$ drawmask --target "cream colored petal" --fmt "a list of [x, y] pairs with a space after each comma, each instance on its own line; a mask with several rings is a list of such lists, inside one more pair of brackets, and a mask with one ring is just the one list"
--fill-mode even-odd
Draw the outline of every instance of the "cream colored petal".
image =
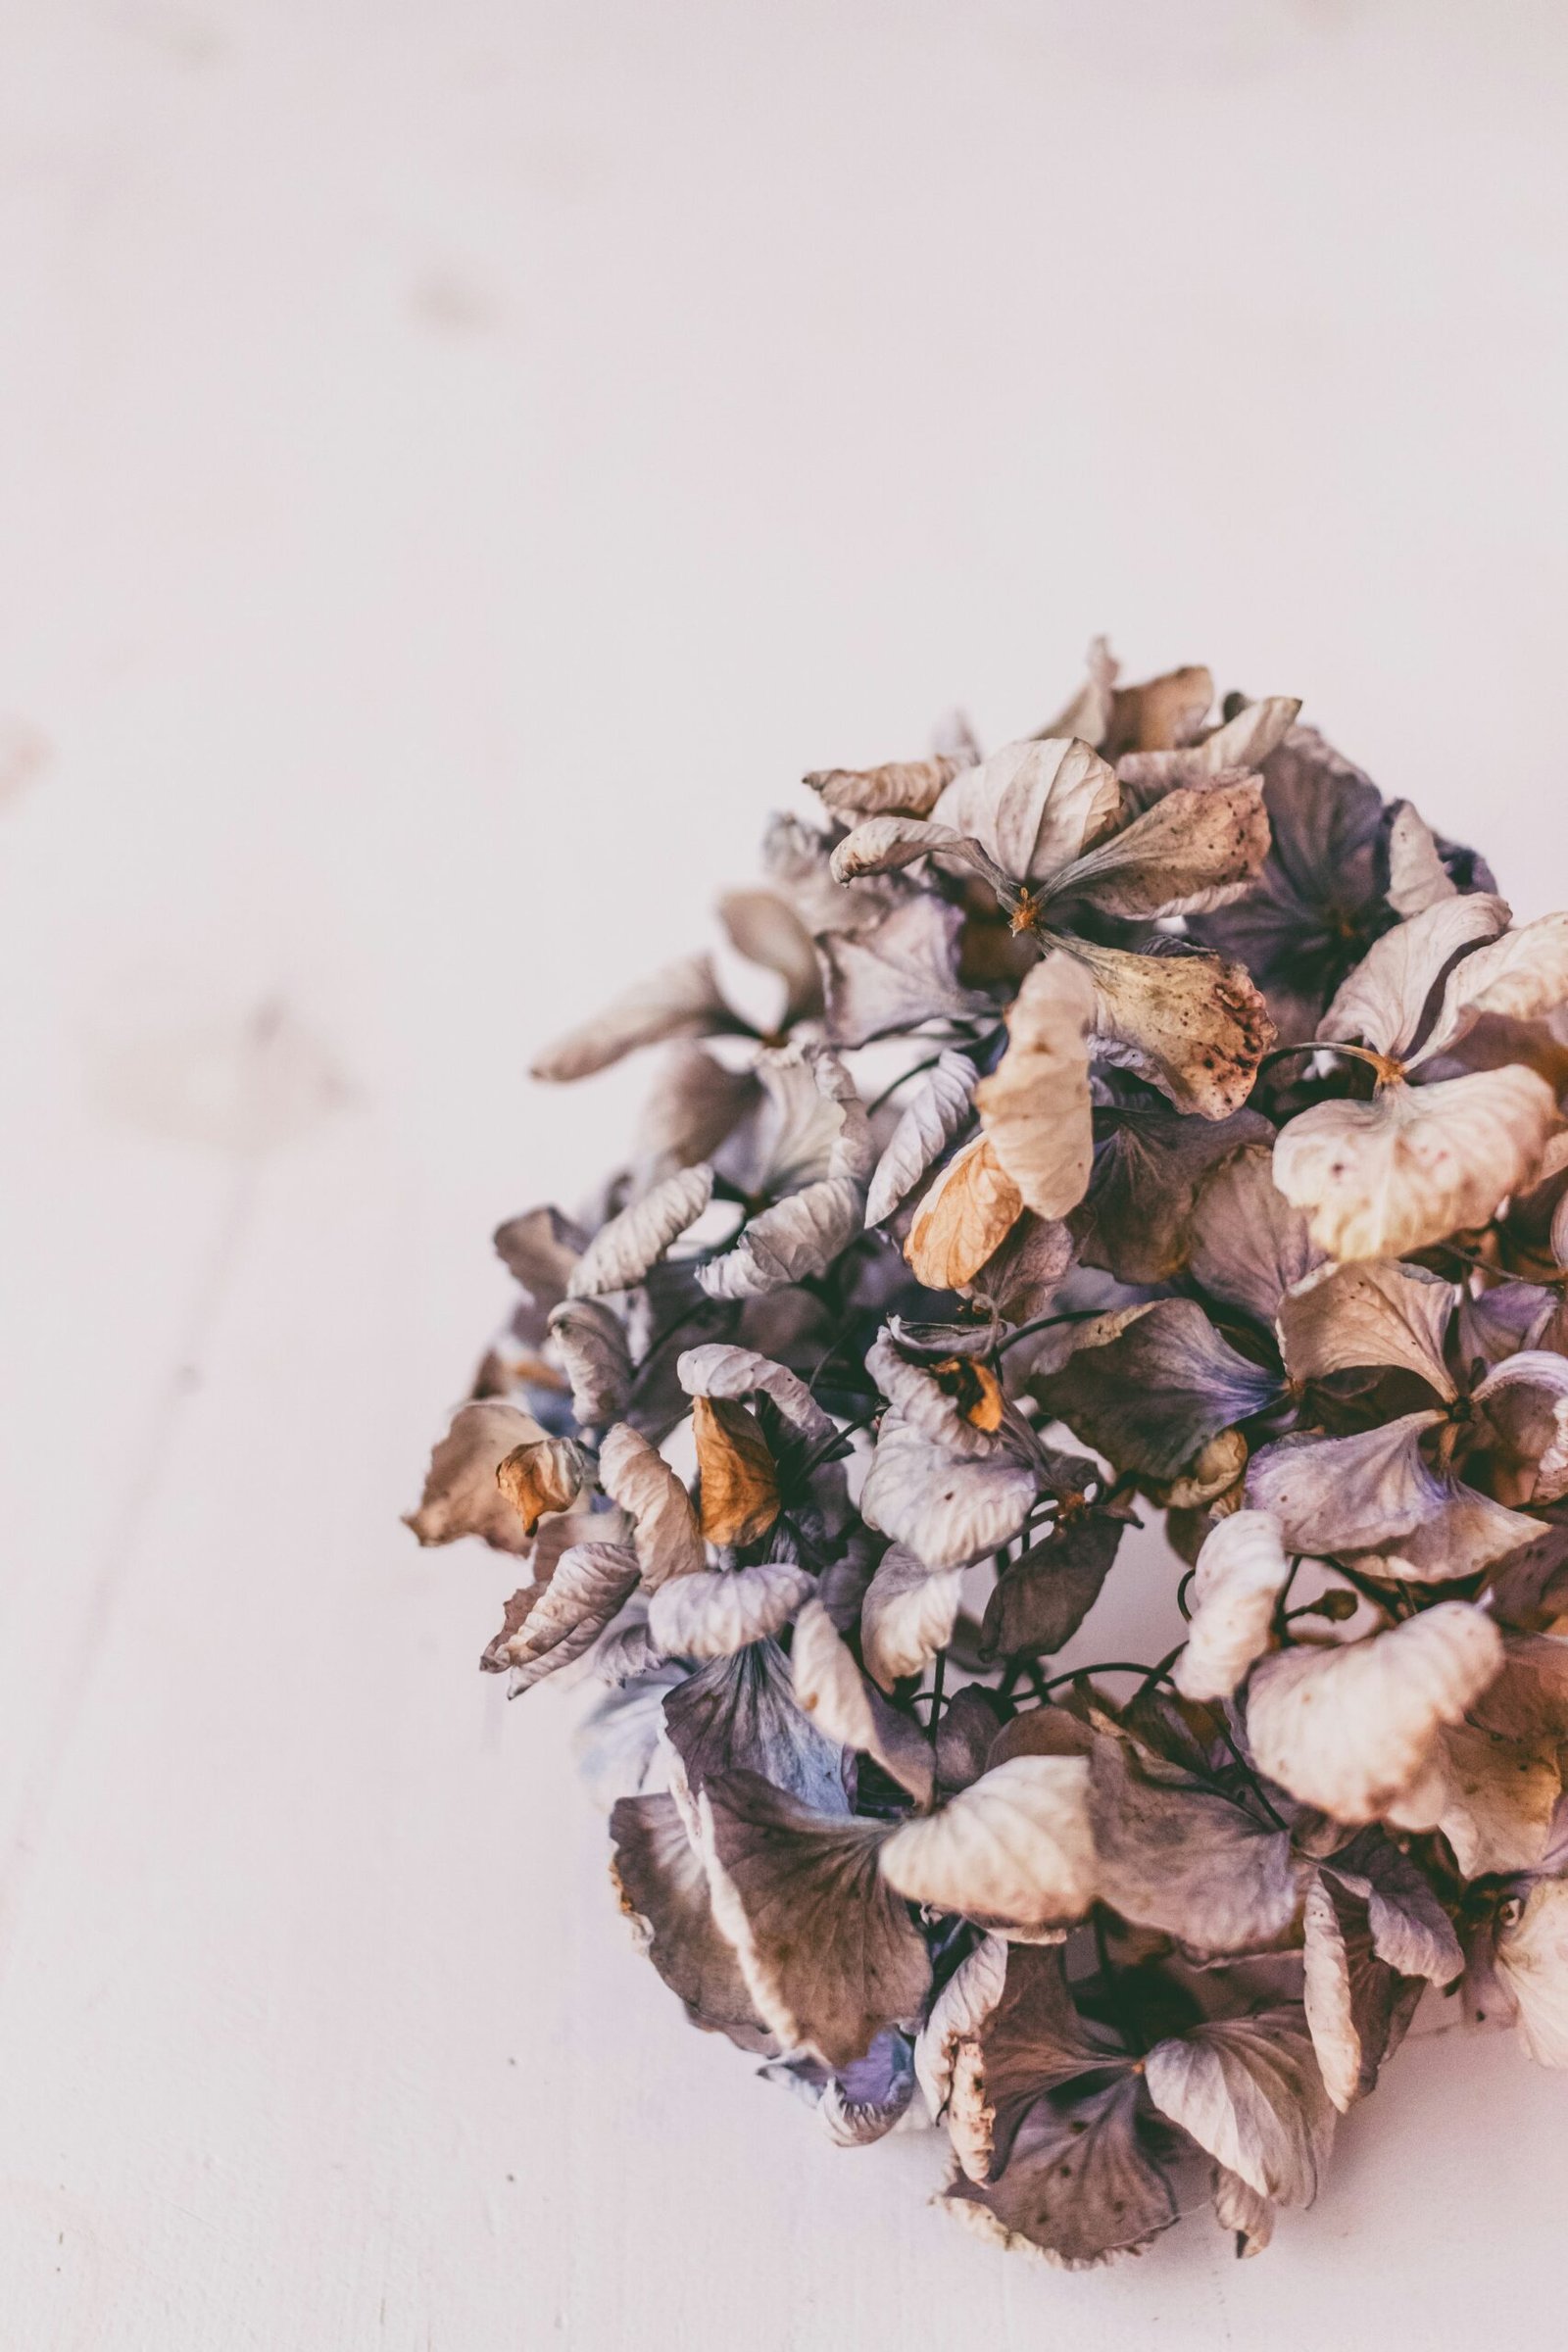
[[1568, 1880], [1544, 1878], [1528, 1890], [1519, 1918], [1498, 1934], [1495, 1966], [1517, 2004], [1519, 2033], [1530, 2055], [1540, 2064], [1553, 2068], [1568, 2068]]
[[864, 1593], [860, 1618], [861, 1651], [867, 1672], [887, 1691], [901, 1678], [919, 1673], [952, 1639], [959, 1603], [963, 1572], [961, 1567], [934, 1572], [902, 1544], [888, 1546]]
[[1533, 1464], [1534, 1476], [1529, 1494], [1532, 1504], [1548, 1504], [1568, 1494], [1568, 1358], [1548, 1349], [1523, 1349], [1496, 1365], [1473, 1391], [1473, 1400], [1487, 1408], [1488, 1418], [1505, 1442], [1516, 1462]]
[[1093, 979], [1092, 1052], [1095, 1058], [1131, 1069], [1164, 1093], [1180, 1110], [1215, 1120], [1231, 1116], [1247, 1102], [1261, 1057], [1274, 1041], [1275, 1032], [1263, 999], [1243, 966], [1205, 955], [1145, 956], [1075, 940], [1073, 954]]
[[1082, 1757], [1022, 1755], [993, 1768], [933, 1815], [903, 1825], [881, 1849], [880, 1868], [885, 1881], [911, 1900], [961, 1914], [982, 1924], [1030, 1933], [1056, 1929], [1084, 1915], [1094, 1895], [1094, 1856], [1087, 1802], [1088, 1765]]
[[765, 1395], [783, 1417], [811, 1448], [832, 1439], [838, 1427], [796, 1373], [758, 1352], [724, 1343], [711, 1343], [682, 1351], [675, 1367], [682, 1387], [691, 1396], [740, 1399], [753, 1395]]
[[865, 1209], [867, 1226], [881, 1224], [908, 1195], [970, 1118], [978, 1073], [972, 1059], [950, 1050], [912, 1085], [898, 1121], [872, 1174]]
[[672, 1243], [704, 1213], [712, 1195], [712, 1169], [706, 1164], [678, 1171], [656, 1185], [602, 1227], [574, 1268], [567, 1291], [571, 1298], [587, 1298], [634, 1287], [664, 1254]]
[[911, 1358], [904, 1353], [885, 1325], [865, 1355], [865, 1370], [902, 1418], [932, 1442], [959, 1458], [987, 1458], [1019, 1446], [1019, 1433], [1008, 1413], [1001, 1383], [984, 1359], [967, 1354], [939, 1358]]
[[1287, 1649], [1255, 1667], [1247, 1690], [1247, 1725], [1258, 1767], [1295, 1796], [1348, 1824], [1367, 1822], [1398, 1808], [1433, 1766], [1440, 1729], [1457, 1721], [1502, 1666], [1502, 1644], [1494, 1623], [1469, 1602], [1443, 1602], [1387, 1632], [1353, 1643]]
[[1409, 801], [1396, 804], [1390, 825], [1387, 846], [1390, 878], [1387, 898], [1397, 916], [1407, 918], [1420, 914], [1439, 902], [1457, 895], [1457, 887], [1445, 868], [1433, 835]]
[[740, 1299], [761, 1297], [826, 1271], [862, 1228], [862, 1191], [847, 1177], [827, 1177], [765, 1207], [743, 1228], [733, 1248], [697, 1268], [699, 1282], [710, 1298]]
[[1456, 1394], [1445, 1360], [1445, 1341], [1456, 1298], [1454, 1285], [1421, 1269], [1396, 1262], [1376, 1260], [1325, 1265], [1305, 1277], [1279, 1302], [1278, 1330], [1286, 1370], [1293, 1380], [1306, 1381], [1364, 1367], [1400, 1368], [1416, 1375], [1447, 1401]]
[[640, 1172], [657, 1175], [709, 1160], [759, 1102], [759, 1083], [751, 1068], [731, 1070], [695, 1041], [675, 1041], [661, 1057], [634, 1132], [633, 1158]]
[[1223, 724], [1188, 755], [1201, 772], [1214, 776], [1228, 767], [1257, 767], [1284, 740], [1297, 720], [1301, 705], [1298, 697], [1265, 697], [1245, 706], [1237, 715]]
[[717, 914], [734, 948], [748, 959], [777, 973], [786, 985], [784, 1026], [819, 1010], [821, 999], [820, 976], [813, 940], [792, 907], [777, 894], [762, 889], [729, 893], [718, 901]]
[[629, 1597], [637, 1583], [636, 1555], [625, 1545], [590, 1542], [576, 1544], [564, 1553], [549, 1580], [523, 1589], [507, 1603], [503, 1628], [482, 1654], [481, 1665], [489, 1672], [515, 1670], [517, 1690], [523, 1690], [588, 1651]]
[[1568, 912], [1556, 912], [1507, 933], [1464, 959], [1448, 974], [1440, 1014], [1432, 1033], [1413, 1062], [1448, 1050], [1485, 1015], [1520, 1022], [1536, 1021], [1568, 1001]]
[[1010, 744], [947, 786], [933, 811], [938, 824], [974, 838], [1004, 872], [1021, 882], [1040, 881], [1070, 863], [1115, 827], [1122, 813], [1122, 792], [1113, 769], [1083, 740], [1056, 737]]
[[1187, 1698], [1205, 1702], [1230, 1696], [1255, 1660], [1272, 1644], [1274, 1607], [1291, 1572], [1278, 1521], [1266, 1512], [1243, 1509], [1220, 1521], [1202, 1544], [1196, 1566], [1188, 1641], [1173, 1669], [1176, 1686]]
[[531, 1067], [534, 1077], [552, 1081], [568, 1081], [593, 1073], [640, 1047], [676, 1037], [710, 1034], [735, 1025], [707, 955], [699, 955], [671, 963], [616, 999], [599, 1014], [541, 1053]]
[[1254, 2192], [1283, 2204], [1309, 2204], [1315, 2195], [1332, 2146], [1335, 2121], [1301, 2013], [1278, 2009], [1199, 2026], [1180, 2038], [1159, 2042], [1144, 2062], [1145, 2081], [1155, 2106]]
[[860, 1494], [860, 1511], [868, 1525], [907, 1547], [932, 1570], [953, 1568], [984, 1556], [1015, 1534], [1024, 1521], [1039, 1490], [1035, 1470], [1008, 1457], [958, 1461], [889, 1411], [883, 1422]]
[[1054, 949], [1026, 974], [1007, 1016], [1008, 1044], [997, 1070], [979, 1084], [976, 1097], [985, 1139], [1024, 1204], [1045, 1219], [1060, 1218], [1083, 1198], [1094, 1159], [1087, 1040], [1095, 1004], [1094, 991], [1080, 963]]
[[808, 773], [803, 782], [818, 794], [824, 806], [837, 814], [866, 815], [889, 814], [928, 815], [946, 786], [973, 762], [956, 756], [937, 756], [922, 760], [887, 763], [864, 770], [833, 769]]
[[1482, 893], [1444, 899], [1382, 935], [1342, 985], [1318, 1025], [1317, 1038], [1323, 1042], [1358, 1041], [1395, 1059], [1403, 1057], [1417, 1035], [1430, 994], [1454, 956], [1479, 942], [1494, 939], [1509, 920], [1509, 909], [1501, 900]]
[[599, 1474], [604, 1491], [632, 1517], [636, 1549], [644, 1584], [654, 1590], [670, 1578], [696, 1573], [706, 1568], [706, 1554], [691, 1500], [684, 1485], [652, 1445], [626, 1424], [617, 1424], [607, 1433], [600, 1449]]
[[1308, 1211], [1313, 1242], [1339, 1259], [1396, 1257], [1428, 1246], [1459, 1229], [1487, 1223], [1506, 1197], [1529, 1186], [1557, 1114], [1551, 1090], [1535, 1071], [1511, 1064], [1418, 1088], [1387, 1085], [1370, 1102], [1335, 1101], [1317, 1103], [1288, 1123], [1275, 1143], [1274, 1182], [1290, 1201]]
[[700, 1571], [664, 1582], [652, 1595], [649, 1605], [649, 1631], [659, 1651], [665, 1656], [707, 1659], [729, 1655], [756, 1641], [780, 1632], [814, 1589], [815, 1577], [797, 1565], [783, 1562], [727, 1571]]
[[1514, 1740], [1467, 1722], [1445, 1729], [1440, 1741], [1445, 1802], [1438, 1826], [1452, 1847], [1461, 1875], [1467, 1879], [1493, 1874], [1510, 1874], [1535, 1868], [1545, 1854], [1563, 1787], [1557, 1740]]
[[914, 2070], [934, 2124], [941, 2121], [954, 2085], [955, 2065], [960, 2043], [973, 2038], [999, 2003], [1006, 1977], [1008, 1947], [1003, 1936], [986, 1935], [940, 1989], [914, 2046]]
[[866, 1682], [820, 1601], [808, 1600], [799, 1613], [792, 1642], [791, 1662], [796, 1698], [829, 1739], [869, 1756], [923, 1805], [930, 1802], [935, 1783], [934, 1749], [917, 1723], [890, 1706], [873, 1685]]
[[863, 877], [899, 871], [937, 852], [983, 866], [984, 854], [979, 844], [945, 823], [896, 815], [878, 815], [862, 820], [833, 851], [830, 863], [834, 881], [846, 885]]

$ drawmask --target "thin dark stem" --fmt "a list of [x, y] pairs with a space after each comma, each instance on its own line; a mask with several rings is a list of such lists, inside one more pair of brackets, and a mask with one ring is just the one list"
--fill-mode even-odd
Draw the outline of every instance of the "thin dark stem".
[[825, 1439], [808, 1454], [793, 1475], [803, 1479], [829, 1457], [840, 1443], [868, 1425], [882, 1405], [880, 1395], [874, 1403], [858, 1419], [833, 1432], [831, 1438]]
[[1098, 1319], [1102, 1310], [1097, 1308], [1049, 1315], [1036, 1318], [1015, 1328], [997, 1344], [991, 1352], [997, 1356], [1002, 1355], [1020, 1341], [1036, 1332], [1057, 1326]]
[[928, 1722], [928, 1732], [933, 1747], [936, 1743], [938, 1723], [943, 1704], [947, 1651], [945, 1646], [936, 1653]]
[[640, 1382], [655, 1358], [669, 1341], [690, 1323], [709, 1310], [713, 1302], [705, 1297], [654, 1338], [636, 1368], [633, 1377], [633, 1386]]
[[1446, 1241], [1430, 1246], [1475, 1270], [1480, 1271], [1499, 1282], [1534, 1287], [1547, 1287], [1564, 1279], [1562, 1273], [1547, 1277], [1539, 1285], [1531, 1282], [1530, 1278], [1516, 1274], [1495, 1266], [1486, 1260]]
[[1190, 1622], [1191, 1612], [1187, 1604], [1186, 1595], [1197, 1574], [1196, 1566], [1188, 1569], [1182, 1578], [1177, 1589], [1176, 1603], [1184, 1622]]
[[1223, 1718], [1216, 1718], [1220, 1737], [1274, 1825], [1283, 1832], [1289, 1827], [1275, 1809], [1263, 1789], [1255, 1772], [1242, 1754]]

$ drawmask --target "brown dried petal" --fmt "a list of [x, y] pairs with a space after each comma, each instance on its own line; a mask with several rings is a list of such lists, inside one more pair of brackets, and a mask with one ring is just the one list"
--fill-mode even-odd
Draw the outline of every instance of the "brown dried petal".
[[537, 1306], [547, 1310], [564, 1298], [578, 1258], [589, 1241], [576, 1225], [552, 1206], [540, 1206], [507, 1222], [495, 1231], [493, 1247]]
[[521, 1555], [529, 1549], [529, 1535], [512, 1502], [497, 1489], [496, 1473], [500, 1463], [519, 1446], [543, 1441], [546, 1433], [526, 1414], [498, 1400], [486, 1399], [463, 1405], [454, 1417], [448, 1433], [433, 1448], [420, 1505], [404, 1520], [423, 1546], [444, 1544], [473, 1533], [496, 1549]]
[[710, 1779], [700, 1802], [715, 1917], [734, 1944], [758, 2011], [786, 2046], [809, 2048], [829, 2066], [842, 2067], [864, 2055], [877, 2034], [891, 2025], [913, 2025], [922, 2014], [931, 1977], [926, 1951], [906, 1909], [877, 1874], [877, 1854], [886, 1832], [876, 1823], [818, 1815], [746, 1771]]
[[543, 1438], [518, 1445], [499, 1463], [494, 1474], [497, 1487], [522, 1520], [525, 1535], [532, 1537], [545, 1514], [567, 1511], [583, 1490], [587, 1470], [579, 1447], [568, 1439]]
[[1279, 1303], [1278, 1327], [1285, 1367], [1292, 1379], [1304, 1382], [1362, 1367], [1397, 1367], [1414, 1374], [1447, 1401], [1456, 1394], [1445, 1360], [1445, 1342], [1456, 1296], [1453, 1285], [1420, 1268], [1384, 1260], [1322, 1266], [1294, 1288]]
[[904, 1250], [919, 1282], [933, 1290], [955, 1289], [971, 1281], [999, 1248], [1023, 1212], [1022, 1195], [1003, 1165], [987, 1135], [978, 1136], [962, 1148], [940, 1173], [918, 1207]]
[[1122, 808], [1122, 793], [1114, 772], [1086, 742], [1069, 738], [1050, 738], [1007, 745], [978, 766], [961, 773], [944, 792], [933, 810], [938, 823], [976, 840], [1004, 873], [1022, 883], [1046, 879], [1081, 857], [1118, 823]]
[[646, 1953], [699, 2029], [722, 2033], [743, 2049], [770, 2055], [778, 2045], [757, 2015], [733, 1946], [713, 1921], [706, 1865], [689, 1838], [674, 1799], [664, 1792], [620, 1799], [611, 1815], [612, 1874], [623, 1912], [638, 1932]]
[[1101, 1592], [1124, 1532], [1122, 1521], [1094, 1513], [1071, 1516], [1015, 1561], [1003, 1566], [985, 1613], [980, 1653], [987, 1662], [999, 1656], [1054, 1654], [1079, 1630]]
[[1245, 1105], [1262, 1055], [1274, 1042], [1275, 1032], [1263, 999], [1243, 966], [1204, 955], [1140, 955], [1076, 941], [1072, 953], [1087, 968], [1094, 983], [1093, 1053], [1097, 1058], [1129, 1068], [1164, 1093], [1182, 1111], [1216, 1120], [1228, 1117]]
[[[1183, 1268], [1200, 1234], [1211, 1253], [1216, 1241], [1230, 1249], [1246, 1246], [1228, 1214], [1200, 1223], [1197, 1208], [1224, 1169], [1247, 1165], [1254, 1154], [1237, 1151], [1239, 1146], [1272, 1144], [1272, 1132], [1266, 1120], [1249, 1109], [1217, 1122], [1188, 1118], [1169, 1108], [1125, 1110], [1098, 1154], [1086, 1199], [1072, 1217], [1086, 1262], [1105, 1267], [1121, 1282], [1139, 1285], [1165, 1282]], [[1266, 1152], [1261, 1158], [1269, 1189]]]
[[720, 1546], [743, 1546], [758, 1542], [777, 1520], [780, 1502], [777, 1475], [767, 1444], [755, 1417], [738, 1401], [700, 1396], [694, 1399], [692, 1421], [700, 1477], [700, 1525], [706, 1540]]
[[1247, 889], [1268, 854], [1270, 836], [1260, 777], [1250, 776], [1203, 787], [1175, 789], [1123, 830], [1054, 876], [1047, 896], [1080, 899], [1109, 916], [1132, 919], [1200, 912], [1228, 904]]
[[882, 1223], [899, 1206], [969, 1120], [978, 1074], [974, 1062], [961, 1054], [944, 1051], [934, 1067], [921, 1075], [906, 1100], [899, 1120], [877, 1163], [867, 1196], [864, 1218], [868, 1226]]
[[832, 769], [808, 773], [803, 780], [835, 814], [865, 815], [904, 813], [921, 817], [930, 813], [945, 787], [971, 762], [958, 757], [939, 756], [917, 761], [885, 763], [865, 770]]

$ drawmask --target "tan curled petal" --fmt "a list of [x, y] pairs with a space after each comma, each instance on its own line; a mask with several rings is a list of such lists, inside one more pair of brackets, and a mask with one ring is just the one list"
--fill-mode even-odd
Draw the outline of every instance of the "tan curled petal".
[[1480, 893], [1440, 900], [1425, 911], [1384, 933], [1342, 985], [1318, 1025], [1317, 1037], [1324, 1042], [1360, 1040], [1380, 1054], [1402, 1059], [1417, 1035], [1430, 994], [1454, 956], [1482, 941], [1494, 939], [1508, 921], [1509, 909], [1500, 899]]
[[887, 1691], [898, 1680], [921, 1671], [953, 1638], [964, 1573], [959, 1567], [934, 1572], [903, 1544], [891, 1544], [877, 1567], [863, 1597], [860, 1620], [861, 1650], [867, 1672]]
[[1484, 1015], [1518, 1022], [1536, 1021], [1568, 1001], [1568, 912], [1556, 912], [1508, 933], [1465, 958], [1448, 975], [1439, 1019], [1414, 1061], [1450, 1050]]
[[729, 1571], [701, 1571], [667, 1580], [653, 1593], [649, 1606], [649, 1630], [656, 1648], [664, 1656], [709, 1659], [726, 1657], [749, 1644], [781, 1631], [816, 1585], [811, 1573], [794, 1564], [781, 1562]]
[[1468, 1602], [1442, 1602], [1386, 1633], [1353, 1643], [1287, 1650], [1261, 1662], [1251, 1676], [1247, 1694], [1247, 1725], [1258, 1767], [1300, 1800], [1351, 1825], [1410, 1808], [1434, 1763], [1438, 1735], [1445, 1725], [1453, 1724], [1499, 1671], [1504, 1651], [1493, 1621]]
[[1390, 1261], [1353, 1261], [1344, 1265], [1327, 1264], [1308, 1275], [1279, 1301], [1278, 1329], [1286, 1370], [1293, 1380], [1305, 1381], [1364, 1367], [1399, 1368], [1413, 1373], [1449, 1402], [1456, 1393], [1445, 1360], [1445, 1341], [1456, 1298], [1455, 1286], [1420, 1268]]
[[601, 1228], [574, 1269], [568, 1288], [569, 1298], [585, 1298], [634, 1287], [662, 1256], [673, 1242], [703, 1215], [712, 1195], [712, 1170], [707, 1164], [677, 1171], [655, 1186]]
[[975, 864], [978, 870], [984, 870], [984, 854], [979, 844], [944, 824], [901, 815], [879, 815], [862, 820], [833, 851], [829, 866], [835, 881], [845, 885], [865, 877], [899, 871], [937, 852]]
[[922, 760], [886, 763], [864, 770], [832, 769], [808, 773], [803, 782], [818, 794], [824, 806], [837, 814], [904, 814], [922, 816], [929, 814], [945, 787], [971, 762], [955, 756], [937, 756]]
[[904, 1251], [918, 1280], [931, 1290], [954, 1289], [970, 1282], [998, 1250], [1023, 1212], [1023, 1197], [996, 1153], [988, 1136], [981, 1135], [965, 1145], [942, 1170], [918, 1206]]
[[579, 1255], [587, 1246], [587, 1237], [555, 1206], [539, 1206], [502, 1224], [493, 1236], [495, 1250], [537, 1306], [548, 1310], [564, 1298]]
[[800, 1704], [831, 1740], [868, 1755], [923, 1805], [929, 1803], [934, 1789], [934, 1751], [917, 1723], [890, 1706], [876, 1688], [865, 1681], [820, 1601], [808, 1600], [801, 1610], [794, 1631], [791, 1658], [795, 1693]]
[[529, 1549], [529, 1535], [511, 1500], [496, 1487], [496, 1472], [502, 1461], [519, 1446], [543, 1441], [546, 1433], [530, 1416], [506, 1403], [486, 1398], [461, 1406], [447, 1434], [433, 1449], [420, 1504], [405, 1521], [422, 1545], [441, 1545], [472, 1533], [497, 1549], [520, 1555]]
[[1550, 1087], [1533, 1070], [1512, 1064], [1418, 1088], [1387, 1085], [1369, 1102], [1336, 1101], [1317, 1103], [1287, 1124], [1275, 1142], [1274, 1181], [1287, 1199], [1309, 1213], [1312, 1240], [1337, 1259], [1396, 1257], [1445, 1238], [1456, 1229], [1488, 1223], [1504, 1198], [1529, 1186], [1557, 1114]]
[[694, 1400], [692, 1420], [700, 1476], [700, 1524], [705, 1539], [718, 1546], [745, 1545], [758, 1542], [773, 1525], [781, 1508], [777, 1476], [765, 1439], [755, 1417], [738, 1401], [698, 1396]]
[[596, 1072], [641, 1047], [676, 1037], [702, 1035], [735, 1027], [734, 1019], [719, 990], [710, 958], [702, 954], [671, 963], [615, 1000], [595, 1017], [541, 1053], [532, 1065], [532, 1075], [543, 1080], [569, 1081]]
[[652, 1445], [626, 1424], [617, 1424], [607, 1433], [600, 1449], [599, 1474], [604, 1491], [628, 1513], [634, 1524], [634, 1540], [644, 1584], [655, 1590], [669, 1578], [703, 1571], [707, 1557], [692, 1502], [683, 1484]]
[[1094, 1856], [1087, 1798], [1089, 1769], [1083, 1757], [1020, 1755], [993, 1768], [930, 1817], [904, 1824], [881, 1850], [880, 1867], [885, 1880], [911, 1900], [959, 1913], [979, 1923], [1028, 1935], [1057, 1929], [1083, 1916], [1094, 1896]]
[[1266, 1512], [1243, 1509], [1220, 1521], [1204, 1541], [1196, 1567], [1188, 1641], [1174, 1668], [1175, 1685], [1185, 1696], [1200, 1702], [1227, 1698], [1272, 1642], [1274, 1609], [1291, 1572], [1278, 1521]]
[[623, 1605], [637, 1585], [636, 1557], [627, 1546], [592, 1542], [574, 1544], [563, 1554], [549, 1580], [523, 1589], [507, 1603], [503, 1628], [483, 1653], [480, 1664], [489, 1672], [515, 1670], [520, 1690], [587, 1652]]
[[1093, 979], [1092, 1050], [1096, 1058], [1130, 1068], [1165, 1094], [1181, 1111], [1216, 1120], [1231, 1116], [1246, 1103], [1262, 1055], [1276, 1036], [1263, 999], [1243, 966], [1206, 955], [1143, 956], [1077, 940], [1072, 951]]
[[1088, 1069], [1088, 1034], [1094, 1010], [1094, 991], [1080, 964], [1060, 951], [1053, 951], [1026, 974], [1007, 1017], [1008, 1045], [995, 1072], [980, 1083], [976, 1094], [985, 1139], [1023, 1203], [1046, 1220], [1061, 1217], [1083, 1198], [1094, 1159]]
[[1176, 788], [1126, 827], [1054, 877], [1045, 896], [1082, 900], [1107, 915], [1130, 920], [1206, 911], [1230, 903], [1248, 888], [1268, 855], [1270, 836], [1260, 777], [1250, 776], [1199, 788]]
[[494, 1476], [498, 1489], [521, 1517], [525, 1534], [532, 1536], [544, 1515], [567, 1511], [581, 1493], [588, 1475], [581, 1450], [570, 1439], [545, 1438], [520, 1444], [499, 1463]]

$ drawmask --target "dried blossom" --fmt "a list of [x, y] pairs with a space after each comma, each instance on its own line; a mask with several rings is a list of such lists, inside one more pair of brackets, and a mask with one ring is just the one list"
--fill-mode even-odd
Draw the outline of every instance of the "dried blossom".
[[[773, 977], [778, 1018], [764, 1030], [729, 1004], [709, 955], [673, 961], [540, 1056], [535, 1073], [559, 1082], [660, 1045], [657, 1080], [621, 1166], [580, 1215], [535, 1206], [495, 1235], [516, 1295], [408, 1522], [424, 1544], [471, 1537], [527, 1564], [481, 1662], [521, 1692], [556, 1675], [598, 1685], [577, 1747], [610, 1823], [615, 1886], [638, 1939], [694, 2023], [762, 2059], [839, 2146], [865, 2146], [926, 2108], [953, 2150], [945, 2206], [993, 2240], [1079, 2269], [1141, 2251], [1201, 2200], [1248, 2255], [1321, 2182], [1337, 2116], [1373, 2090], [1427, 1984], [1462, 1991], [1467, 2017], [1512, 2024], [1540, 2063], [1568, 2067], [1568, 915], [1515, 926], [1487, 870], [1301, 725], [1292, 697], [1225, 700], [1195, 664], [1129, 685], [1097, 640], [1086, 682], [1053, 723], [987, 756], [955, 724], [927, 755], [811, 773], [809, 813], [773, 820], [761, 884], [719, 903], [727, 945]], [[1164, 1587], [1189, 1622], [1179, 1649], [1142, 1665], [1092, 1663], [1097, 1613], [1140, 1508], [1168, 1514]]]

